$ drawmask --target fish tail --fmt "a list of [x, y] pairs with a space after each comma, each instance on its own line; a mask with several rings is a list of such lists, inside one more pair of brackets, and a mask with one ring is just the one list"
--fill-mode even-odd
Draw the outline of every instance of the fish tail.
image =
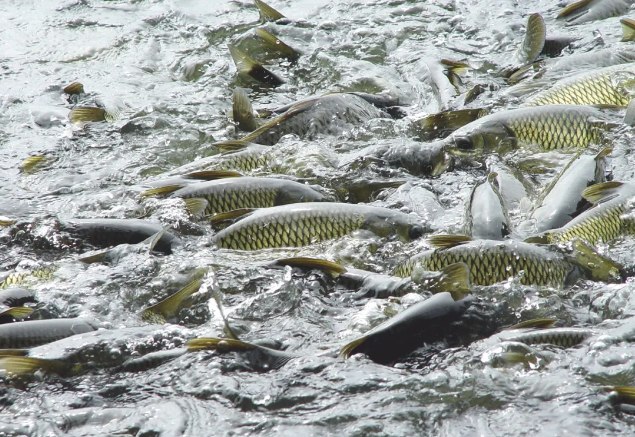
[[259, 121], [256, 116], [256, 114], [248, 97], [245, 91], [239, 88], [235, 88], [233, 95], [233, 104], [232, 109], [233, 115], [233, 119], [239, 129], [249, 132], [256, 130], [260, 125]]
[[198, 290], [202, 284], [202, 279], [198, 279], [193, 281], [166, 299], [142, 311], [141, 314], [142, 319], [158, 323], [164, 323], [168, 319], [175, 316], [179, 311], [184, 300], [190, 296]]

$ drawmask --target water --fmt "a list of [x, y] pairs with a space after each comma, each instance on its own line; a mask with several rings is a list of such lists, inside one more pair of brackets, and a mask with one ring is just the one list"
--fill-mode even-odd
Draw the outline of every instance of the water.
[[[326, 136], [309, 141], [288, 136], [275, 148], [285, 176], [322, 184], [346, 175], [341, 167], [370, 146], [407, 143], [409, 121], [417, 116], [463, 105], [461, 95], [437, 80], [436, 63], [441, 58], [467, 61], [473, 68], [464, 79], [463, 93], [471, 83], [485, 84], [486, 91], [468, 106], [513, 107], [519, 100], [500, 92], [509, 86], [495, 73], [507, 65], [523, 36], [527, 14], [541, 11], [550, 34], [580, 38], [566, 55], [622, 48], [619, 17], [568, 27], [553, 19], [562, 5], [551, 2], [473, 1], [272, 1], [272, 5], [292, 20], [290, 25], [267, 24], [263, 27], [304, 53], [297, 63], [274, 61], [267, 65], [288, 82], [275, 90], [236, 75], [226, 44], [235, 42], [250, 48], [258, 14], [251, 1], [80, 1], [3, 3], [0, 7], [0, 214], [28, 224], [23, 233], [1, 228], [0, 263], [28, 268], [44, 261], [58, 266], [51, 281], [31, 281], [44, 307], [56, 317], [88, 316], [116, 328], [143, 325], [136, 312], [170, 295], [208, 266], [212, 272], [206, 283], [217, 283], [229, 319], [244, 340], [277, 340], [302, 357], [273, 372], [254, 372], [235, 354], [189, 353], [149, 371], [121, 374], [103, 368], [75, 377], [38, 376], [28, 384], [11, 383], [0, 386], [0, 431], [7, 435], [162, 435], [345, 435], [349, 436], [464, 435], [633, 435], [635, 421], [612, 406], [603, 386], [635, 385], [635, 348], [629, 340], [635, 308], [632, 280], [617, 285], [583, 282], [566, 290], [536, 289], [511, 282], [477, 291], [485, 301], [506, 304], [497, 316], [506, 321], [543, 316], [557, 317], [566, 326], [586, 326], [598, 332], [589, 342], [574, 349], [538, 347], [547, 358], [532, 366], [496, 367], [480, 360], [496, 346], [483, 342], [452, 348], [424, 349], [395, 367], [378, 366], [360, 355], [344, 361], [332, 354], [364, 328], [400, 308], [398, 302], [356, 301], [325, 277], [264, 269], [258, 263], [295, 254], [325, 257], [353, 266], [387, 274], [399, 262], [426, 247], [423, 241], [406, 244], [378, 239], [364, 232], [302, 249], [240, 253], [208, 247], [210, 228], [189, 218], [180, 200], [140, 199], [145, 179], [215, 152], [213, 142], [240, 137], [228, 119], [234, 87], [244, 87], [256, 107], [275, 107], [328, 91], [390, 92], [407, 103], [405, 120], [375, 120], [336, 137]], [[142, 217], [168, 225], [184, 239], [184, 246], [168, 257], [132, 251], [113, 265], [83, 265], [75, 261], [82, 249], [61, 245], [53, 218]], [[485, 175], [479, 168], [449, 172], [434, 180], [419, 179], [399, 170], [370, 166], [348, 175], [354, 179], [401, 180], [408, 184], [355, 199], [422, 215], [441, 233], [460, 233], [471, 188]], [[64, 121], [70, 106], [60, 89], [76, 80], [88, 91], [82, 102], [106, 101], [123, 108], [118, 121], [79, 128]], [[184, 337], [222, 334], [222, 323], [215, 303], [205, 297], [179, 315]], [[616, 132], [609, 166], [615, 180], [633, 181], [632, 131], [624, 128]], [[524, 174], [531, 197], [567, 162], [568, 154], [540, 154], [545, 173]], [[631, 268], [634, 241], [628, 237], [600, 250]], [[20, 162], [33, 155], [45, 155], [49, 161], [35, 172], [19, 172]], [[529, 199], [510, 212], [513, 227], [522, 217]], [[567, 70], [555, 70], [544, 77], [553, 79]], [[330, 192], [345, 201], [353, 195]]]

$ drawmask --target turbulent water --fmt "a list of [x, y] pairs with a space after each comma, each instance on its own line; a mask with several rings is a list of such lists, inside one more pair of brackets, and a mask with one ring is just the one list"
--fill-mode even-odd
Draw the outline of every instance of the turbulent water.
[[[259, 13], [251, 1], [123, 1], [81, 0], [34, 2], [17, 0], [0, 3], [0, 215], [20, 220], [15, 227], [0, 228], [0, 265], [25, 270], [42, 264], [58, 266], [51, 281], [33, 280], [26, 285], [37, 291], [41, 307], [54, 317], [87, 317], [116, 328], [145, 325], [136, 313], [170, 295], [207, 267], [206, 287], [219, 289], [229, 320], [245, 341], [276, 340], [301, 357], [278, 370], [254, 372], [234, 354], [189, 353], [150, 370], [134, 373], [98, 369], [77, 377], [39, 375], [25, 383], [3, 382], [0, 388], [0, 435], [77, 435], [196, 436], [209, 435], [345, 435], [349, 436], [456, 435], [633, 435], [635, 419], [612, 405], [606, 386], [635, 385], [635, 318], [635, 290], [631, 277], [623, 285], [583, 282], [564, 290], [527, 287], [516, 281], [475, 290], [475, 294], [501, 307], [501, 324], [538, 317], [556, 317], [561, 325], [591, 327], [597, 334], [578, 348], [538, 347], [551, 358], [528, 366], [498, 367], [487, 363], [497, 344], [484, 342], [447, 349], [424, 350], [393, 366], [381, 366], [360, 355], [347, 360], [334, 358], [334, 351], [412, 300], [353, 300], [350, 293], [321, 275], [262, 268], [268, 260], [296, 255], [325, 257], [358, 268], [387, 273], [400, 262], [428, 247], [423, 240], [407, 244], [361, 231], [335, 241], [292, 250], [232, 251], [210, 247], [211, 228], [189, 217], [180, 199], [143, 199], [144, 183], [155, 175], [217, 152], [212, 143], [241, 137], [229, 118], [233, 89], [243, 87], [257, 108], [271, 108], [330, 91], [390, 92], [404, 103], [405, 119], [376, 119], [338, 135], [304, 139], [290, 135], [273, 147], [283, 176], [321, 185], [347, 175], [349, 184], [367, 181], [405, 181], [402, 186], [368, 194], [330, 188], [325, 193], [342, 201], [366, 202], [419, 214], [439, 233], [462, 233], [465, 205], [473, 185], [486, 177], [483, 169], [455, 170], [432, 180], [415, 177], [402, 170], [370, 165], [342, 169], [372, 145], [407, 145], [415, 140], [409, 126], [412, 118], [461, 106], [470, 84], [485, 84], [485, 90], [469, 107], [514, 108], [520, 103], [498, 72], [507, 67], [523, 37], [528, 14], [539, 11], [545, 18], [547, 34], [579, 38], [561, 57], [634, 47], [621, 41], [619, 16], [569, 27], [554, 18], [566, 2], [351, 0], [271, 0], [291, 22], [263, 26], [303, 54], [296, 63], [274, 60], [266, 65], [288, 82], [274, 89], [237, 74], [226, 44], [233, 43], [253, 51]], [[83, 251], [60, 240], [55, 218], [144, 218], [168, 226], [185, 241], [171, 256], [131, 251], [114, 263], [85, 265], [76, 261]], [[178, 315], [177, 326], [164, 327], [166, 340], [154, 349], [174, 347], [195, 336], [222, 336], [223, 326], [217, 306], [209, 295]], [[515, 237], [538, 192], [572, 156], [563, 153], [517, 154], [504, 158], [513, 163], [538, 157], [524, 177], [528, 195], [509, 212]], [[66, 120], [71, 105], [61, 89], [75, 80], [84, 84], [83, 105], [101, 101], [122, 111], [115, 122], [75, 126]], [[615, 131], [609, 169], [614, 180], [635, 181], [632, 130], [625, 128]], [[464, 60], [472, 67], [457, 90], [439, 80], [439, 59]], [[598, 249], [632, 270], [635, 239], [627, 237]], [[588, 64], [555, 64], [543, 78], [550, 80], [597, 66], [599, 55]], [[21, 163], [30, 156], [47, 157], [37, 169], [21, 172]]]

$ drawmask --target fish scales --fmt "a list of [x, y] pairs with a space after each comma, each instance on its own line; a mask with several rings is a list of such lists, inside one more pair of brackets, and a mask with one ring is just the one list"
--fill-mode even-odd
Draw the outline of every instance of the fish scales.
[[[592, 244], [596, 244], [601, 241], [607, 243], [622, 235], [635, 234], [635, 220], [628, 215], [632, 213], [627, 201], [635, 196], [635, 185], [623, 183], [615, 190], [611, 190], [607, 194], [614, 196], [603, 200], [590, 209], [579, 215], [562, 227], [545, 232], [539, 238], [544, 241], [535, 240], [539, 242], [557, 243], [570, 241], [577, 238], [583, 239]], [[616, 182], [608, 182], [607, 184], [620, 184]]]
[[421, 219], [390, 209], [356, 204], [308, 202], [262, 209], [250, 214], [212, 237], [212, 242], [220, 247], [242, 250], [255, 250], [271, 247], [299, 247], [330, 239], [338, 238], [358, 229], [368, 229], [380, 236], [396, 234], [406, 241], [421, 237], [424, 231]]
[[627, 106], [633, 96], [631, 90], [635, 81], [635, 62], [624, 65], [617, 65], [586, 73], [578, 74], [555, 83], [553, 87], [543, 91], [530, 98], [525, 102], [526, 106], [550, 105], [561, 104], [586, 105], [601, 104]]
[[18, 285], [22, 283], [29, 277], [33, 277], [38, 279], [49, 280], [53, 278], [53, 272], [57, 269], [53, 267], [46, 267], [48, 268], [37, 269], [30, 271], [16, 273], [16, 272], [9, 274], [0, 285], [0, 290], [8, 288], [12, 286]]
[[508, 341], [517, 341], [528, 345], [543, 344], [551, 344], [563, 347], [572, 347], [581, 343], [592, 335], [591, 331], [583, 329], [569, 328], [553, 328], [523, 333], [515, 335], [510, 338], [504, 338]]
[[559, 114], [555, 112], [547, 112], [536, 115], [514, 118], [509, 119], [509, 127], [516, 135], [519, 141], [531, 144], [539, 144], [545, 149], [549, 150], [573, 147], [585, 147], [593, 143], [600, 143], [602, 139], [601, 131], [593, 128], [585, 128], [588, 123], [589, 115], [584, 111], [568, 110]]
[[393, 274], [400, 277], [410, 276], [415, 266], [419, 265], [428, 270], [439, 270], [453, 263], [462, 262], [466, 263], [469, 269], [471, 282], [476, 285], [489, 285], [506, 280], [523, 272], [519, 282], [526, 285], [556, 285], [561, 286], [566, 283], [569, 276], [576, 267], [556, 254], [543, 250], [524, 244], [516, 244], [517, 248], [512, 248], [503, 243], [496, 244], [482, 240], [475, 242], [469, 246], [465, 245], [444, 249], [435, 249], [414, 257], [397, 268]]

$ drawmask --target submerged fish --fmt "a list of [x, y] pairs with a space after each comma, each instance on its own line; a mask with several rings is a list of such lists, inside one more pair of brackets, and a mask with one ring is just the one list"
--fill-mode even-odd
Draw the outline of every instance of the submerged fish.
[[465, 233], [475, 238], [479, 238], [495, 240], [501, 240], [510, 234], [510, 225], [496, 179], [498, 173], [490, 173], [485, 181], [475, 186], [472, 191], [466, 210], [466, 218]]
[[0, 283], [0, 290], [4, 289], [21, 284], [27, 279], [31, 277], [39, 279], [48, 280], [52, 279], [53, 273], [57, 268], [54, 264], [53, 266], [38, 268], [26, 271], [16, 272], [12, 272], [5, 276], [0, 276], [0, 280], [3, 280]]
[[319, 202], [325, 200], [323, 195], [307, 185], [289, 180], [272, 178], [240, 177], [192, 184], [174, 191], [171, 196], [187, 199], [203, 198], [206, 202], [204, 213], [210, 215], [222, 213], [243, 208], [263, 208], [305, 202]]
[[563, 226], [586, 209], [591, 205], [582, 195], [583, 190], [590, 185], [603, 182], [605, 178], [606, 157], [612, 152], [612, 148], [606, 148], [594, 156], [580, 153], [575, 156], [552, 182], [545, 188], [537, 202], [537, 206], [530, 215], [530, 219], [535, 220], [536, 231], [541, 232]]
[[444, 140], [450, 153], [461, 155], [487, 154], [493, 152], [503, 153], [521, 146], [535, 145], [545, 150], [577, 148], [585, 148], [592, 144], [600, 144], [603, 140], [603, 133], [612, 126], [600, 111], [592, 107], [571, 105], [549, 105], [509, 110], [488, 115], [458, 129]]
[[635, 94], [635, 63], [615, 65], [589, 72], [581, 73], [559, 80], [551, 87], [531, 97], [524, 102], [524, 106], [556, 105], [560, 104], [573, 105], [613, 105], [626, 106]]
[[55, 319], [30, 321], [7, 324], [0, 326], [0, 348], [23, 348], [36, 346], [56, 341], [71, 336], [96, 330], [100, 326], [96, 323], [85, 319], [77, 318], [71, 319]]
[[459, 319], [473, 302], [473, 297], [466, 297], [457, 301], [446, 291], [433, 296], [426, 300], [415, 304], [346, 345], [340, 350], [340, 356], [347, 358], [354, 354], [363, 353], [375, 362], [384, 364], [392, 362], [420, 347], [427, 343], [443, 340], [445, 336], [451, 330], [451, 323]]
[[30, 349], [26, 356], [12, 356], [0, 360], [0, 369], [13, 376], [23, 376], [32, 374], [39, 370], [49, 373], [64, 375], [75, 375], [93, 368], [115, 367], [121, 365], [134, 354], [143, 354], [165, 348], [167, 342], [176, 337], [178, 342], [182, 341], [183, 333], [181, 328], [177, 333], [172, 329], [158, 328], [154, 326], [143, 326], [109, 330], [100, 330], [93, 332], [84, 332], [54, 342]]
[[451, 264], [462, 262], [466, 263], [470, 270], [470, 282], [476, 285], [490, 285], [507, 280], [513, 277], [518, 277], [523, 285], [543, 285], [561, 288], [574, 283], [581, 277], [597, 281], [615, 282], [620, 279], [621, 271], [620, 265], [598, 254], [576, 239], [572, 254], [566, 254], [556, 249], [510, 240], [506, 241], [474, 240], [468, 237], [436, 235], [430, 238], [430, 242], [435, 248], [415, 256], [395, 269], [394, 274], [400, 277], [410, 276], [417, 265], [427, 270], [439, 270]]
[[205, 338], [196, 338], [188, 341], [187, 346], [189, 352], [205, 350], [214, 350], [222, 353], [233, 352], [240, 353], [248, 362], [253, 370], [260, 371], [276, 370], [282, 367], [291, 360], [299, 356], [253, 343], [248, 343], [240, 340], [209, 337]]
[[584, 239], [591, 244], [595, 244], [601, 241], [608, 243], [622, 235], [630, 235], [635, 234], [635, 218], [633, 218], [630, 204], [635, 196], [635, 184], [613, 181], [593, 185], [585, 189], [582, 193], [582, 197], [595, 205], [577, 216], [562, 227], [546, 231], [539, 235], [528, 238], [524, 241], [535, 243], [557, 243], [569, 241], [578, 238]]
[[[159, 224], [137, 219], [73, 219], [60, 222], [61, 229], [93, 246], [106, 247], [122, 244], [135, 244], [140, 243], [162, 231], [164, 227]], [[180, 243], [179, 239], [169, 232], [164, 232], [154, 247], [155, 250], [168, 254], [172, 253], [172, 248]]]
[[379, 118], [389, 118], [389, 115], [359, 95], [350, 93], [335, 93], [312, 98], [298, 102], [289, 107], [285, 112], [269, 120], [254, 131], [246, 136], [242, 140], [261, 144], [270, 145], [276, 144], [282, 136], [289, 134], [295, 134], [301, 137], [313, 137], [319, 134], [326, 134], [337, 135], [349, 127], [361, 124], [369, 120]]
[[458, 263], [447, 267], [438, 272], [415, 273], [412, 278], [401, 278], [343, 266], [327, 260], [310, 258], [289, 258], [275, 261], [270, 265], [277, 266], [291, 266], [296, 268], [320, 270], [334, 277], [345, 286], [359, 289], [355, 296], [357, 298], [365, 297], [386, 298], [390, 296], [399, 297], [413, 291], [415, 283], [421, 284], [424, 290], [428, 290], [435, 294], [441, 292], [460, 293], [461, 295], [469, 292], [471, 288], [469, 281], [469, 271], [466, 264]]
[[322, 241], [338, 238], [355, 230], [364, 229], [369, 230], [381, 237], [397, 234], [402, 240], [409, 241], [419, 238], [425, 233], [430, 231], [429, 225], [419, 218], [390, 209], [358, 204], [328, 203], [303, 203], [267, 208], [253, 212], [216, 234], [212, 239], [212, 243], [224, 248], [243, 250], [254, 250], [277, 247], [299, 247]]
[[375, 158], [383, 161], [388, 165], [392, 167], [400, 167], [405, 169], [413, 175], [419, 175], [427, 177], [434, 177], [440, 175], [452, 167], [453, 163], [453, 159], [446, 151], [446, 144], [442, 141], [437, 141], [433, 143], [410, 143], [403, 145], [375, 148], [371, 151], [371, 155]]

